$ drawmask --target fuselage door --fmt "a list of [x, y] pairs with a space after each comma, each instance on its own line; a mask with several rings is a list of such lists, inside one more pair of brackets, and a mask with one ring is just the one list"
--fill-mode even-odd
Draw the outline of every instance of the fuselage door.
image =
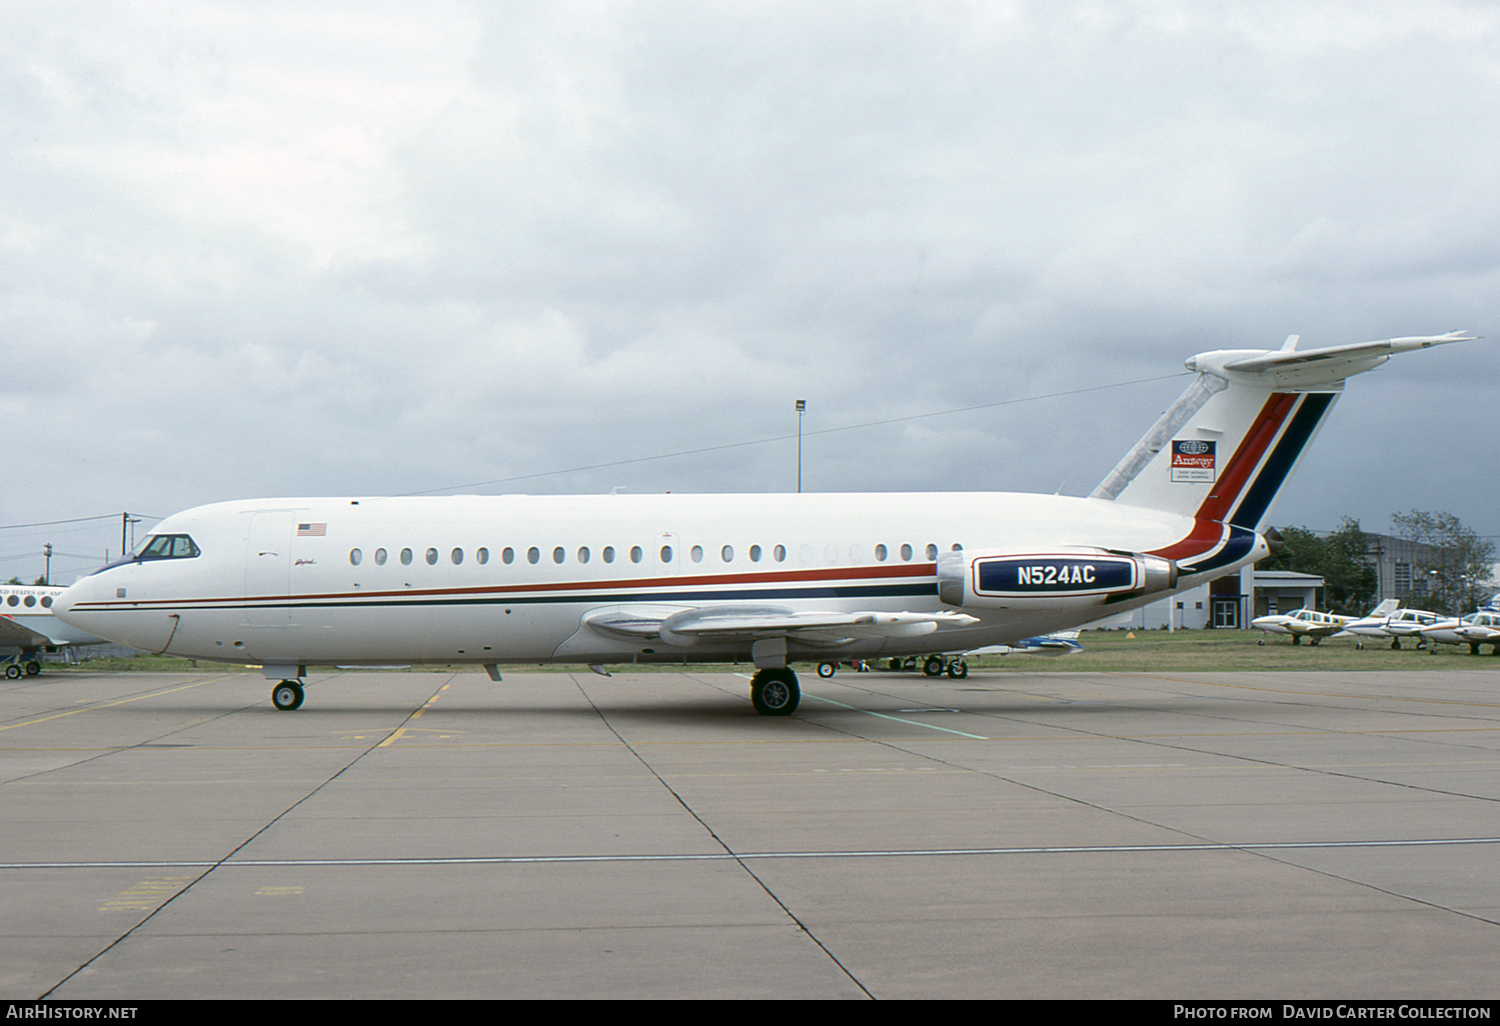
[[249, 625], [269, 627], [288, 626], [291, 622], [289, 602], [285, 601], [289, 595], [291, 540], [295, 512], [288, 510], [252, 513], [247, 536], [245, 571], [246, 621]]

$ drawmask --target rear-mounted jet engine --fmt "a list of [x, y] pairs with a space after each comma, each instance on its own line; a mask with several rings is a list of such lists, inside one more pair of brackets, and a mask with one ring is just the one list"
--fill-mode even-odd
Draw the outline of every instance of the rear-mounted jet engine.
[[940, 554], [937, 566], [938, 593], [942, 602], [954, 606], [995, 609], [1023, 607], [1032, 602], [1044, 602], [1050, 607], [1103, 605], [1174, 588], [1179, 570], [1173, 561], [1156, 556], [1100, 549], [1083, 549], [1042, 553], [1012, 553], [953, 551]]

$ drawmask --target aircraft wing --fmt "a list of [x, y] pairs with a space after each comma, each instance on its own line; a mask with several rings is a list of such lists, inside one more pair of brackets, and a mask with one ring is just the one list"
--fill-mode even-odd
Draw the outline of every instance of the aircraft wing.
[[1070, 653], [1081, 648], [1076, 642], [1044, 636], [1033, 639], [1027, 639], [1028, 647], [1032, 647], [1046, 651], [1055, 651], [1061, 653]]
[[1334, 636], [1339, 633], [1343, 632], [1344, 627], [1343, 623], [1317, 623], [1311, 624], [1293, 623], [1287, 625], [1292, 633], [1315, 638]]
[[838, 644], [862, 638], [922, 636], [937, 630], [940, 625], [963, 626], [978, 622], [977, 618], [958, 612], [800, 612], [775, 606], [747, 605], [685, 608], [670, 612], [659, 607], [638, 609], [622, 608], [596, 610], [584, 617], [584, 623], [599, 632], [636, 638], [655, 638], [677, 645], [692, 645], [701, 641], [721, 641], [783, 637], [816, 644]]
[[20, 646], [24, 648], [36, 648], [58, 644], [53, 639], [27, 627], [7, 616], [0, 615], [0, 645], [9, 646]]

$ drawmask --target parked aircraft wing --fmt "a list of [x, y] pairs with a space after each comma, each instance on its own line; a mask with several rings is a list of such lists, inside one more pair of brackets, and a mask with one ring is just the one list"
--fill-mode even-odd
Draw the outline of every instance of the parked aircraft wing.
[[630, 608], [599, 610], [584, 617], [584, 623], [599, 631], [640, 638], [657, 638], [675, 645], [692, 645], [701, 640], [712, 641], [784, 637], [810, 641], [830, 641], [866, 637], [912, 637], [931, 633], [941, 625], [963, 626], [979, 622], [974, 616], [953, 612], [798, 612], [782, 607], [754, 605], [695, 607], [670, 611], [659, 609]]
[[6, 616], [0, 614], [0, 646], [19, 646], [25, 648], [38, 648], [58, 644], [53, 639], [29, 628]]

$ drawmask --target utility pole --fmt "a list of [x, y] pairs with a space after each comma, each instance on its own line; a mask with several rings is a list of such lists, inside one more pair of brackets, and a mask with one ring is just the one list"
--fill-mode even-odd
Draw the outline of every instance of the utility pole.
[[806, 399], [797, 399], [794, 406], [798, 416], [797, 452], [797, 493], [802, 493], [802, 431], [803, 417], [806, 407]]
[[[140, 522], [140, 518], [132, 518], [128, 512], [122, 512], [122, 523], [121, 548], [122, 558], [130, 554], [131, 548], [127, 543], [127, 531], [130, 526]], [[133, 542], [133, 532], [131, 532], [132, 536], [130, 540]]]
[[44, 546], [45, 564], [45, 571], [43, 583], [46, 586], [50, 586], [50, 560], [52, 553], [52, 544], [47, 542]]

